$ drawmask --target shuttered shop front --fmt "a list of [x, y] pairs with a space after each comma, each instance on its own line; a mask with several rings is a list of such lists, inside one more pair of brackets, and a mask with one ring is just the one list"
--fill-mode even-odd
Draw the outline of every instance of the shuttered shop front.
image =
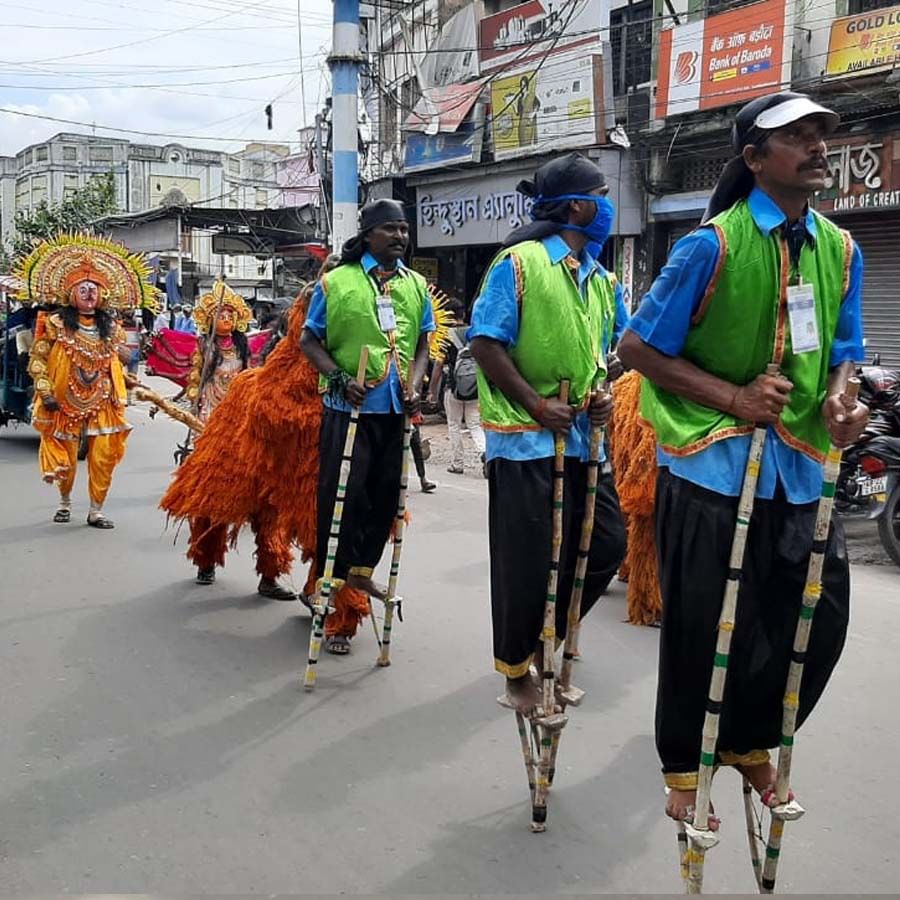
[[898, 287], [898, 261], [900, 254], [900, 212], [886, 212], [872, 215], [845, 216], [837, 220], [841, 226], [849, 230], [861, 248], [864, 260], [863, 314], [867, 361], [876, 353], [880, 353], [883, 366], [900, 367], [900, 291]]

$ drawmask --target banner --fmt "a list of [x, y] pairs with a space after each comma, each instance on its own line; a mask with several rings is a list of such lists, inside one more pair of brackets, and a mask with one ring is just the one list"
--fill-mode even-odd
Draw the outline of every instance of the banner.
[[479, 104], [473, 117], [465, 122], [454, 133], [439, 133], [431, 136], [418, 132], [409, 132], [406, 136], [406, 142], [404, 156], [404, 171], [408, 173], [422, 171], [447, 165], [480, 161], [484, 130], [483, 104]]
[[528, 0], [523, 3], [482, 19], [479, 30], [480, 66], [482, 74], [507, 66], [521, 66], [549, 56], [578, 48], [583, 54], [600, 54], [602, 50], [601, 26], [603, 21], [603, 0]]
[[871, 12], [837, 19], [832, 24], [825, 72], [826, 76], [853, 76], [867, 74], [875, 70], [891, 68], [900, 62], [900, 5]]
[[765, 0], [702, 20], [681, 25], [661, 32], [660, 39], [656, 119], [743, 102], [779, 89], [787, 82], [785, 40], [786, 0]]
[[574, 58], [562, 58], [539, 68], [521, 69], [503, 77], [494, 79], [491, 84], [491, 125], [495, 159], [537, 154], [545, 150], [587, 146], [605, 142], [603, 120], [602, 58], [598, 56], [579, 56]]
[[900, 163], [897, 156], [900, 146], [889, 134], [857, 136], [838, 144], [829, 144], [827, 156], [829, 169], [825, 189], [818, 195], [817, 210], [826, 213], [840, 213], [900, 208]]

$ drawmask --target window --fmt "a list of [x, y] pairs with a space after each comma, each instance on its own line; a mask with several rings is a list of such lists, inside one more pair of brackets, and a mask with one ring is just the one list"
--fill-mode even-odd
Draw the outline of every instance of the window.
[[855, 15], [892, 6], [896, 5], [897, 0], [850, 0], [848, 12], [849, 15]]
[[31, 182], [31, 202], [36, 205], [47, 200], [47, 175], [33, 176]]
[[652, 18], [653, 14], [651, 0], [644, 0], [626, 7], [610, 10], [610, 39], [612, 54], [613, 82], [614, 95], [619, 97], [630, 90], [651, 80]]
[[16, 188], [16, 204], [17, 208], [26, 205], [30, 202], [30, 185], [28, 177], [18, 180]]
[[35, 162], [47, 162], [49, 155], [49, 148], [45, 145], [35, 148]]
[[113, 152], [112, 147], [96, 146], [90, 147], [89, 156], [91, 162], [96, 163], [104, 163], [113, 161]]
[[263, 163], [254, 161], [251, 165], [251, 177], [255, 180], [261, 181], [264, 177], [264, 167]]
[[713, 16], [723, 12], [743, 6], [747, 6], [751, 3], [757, 2], [757, 0], [706, 0], [706, 10], [707, 16]]
[[64, 146], [62, 151], [63, 155], [63, 162], [77, 162], [77, 148], [73, 146]]
[[78, 190], [80, 186], [79, 182], [80, 180], [78, 175], [64, 175], [64, 195], [66, 199], [71, 198]]
[[266, 190], [261, 190], [257, 189], [255, 199], [255, 204], [257, 208], [264, 208], [267, 206], [268, 198]]
[[241, 168], [239, 159], [229, 158], [228, 163], [228, 170], [230, 174], [240, 175]]

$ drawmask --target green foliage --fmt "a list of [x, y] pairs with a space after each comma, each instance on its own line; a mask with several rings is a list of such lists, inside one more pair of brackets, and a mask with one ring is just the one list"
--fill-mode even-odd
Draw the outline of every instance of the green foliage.
[[62, 202], [50, 205], [43, 202], [27, 213], [17, 212], [15, 218], [16, 237], [12, 249], [12, 257], [18, 258], [29, 253], [35, 242], [52, 237], [61, 232], [82, 231], [92, 231], [92, 222], [117, 211], [115, 181], [113, 172], [102, 175], [95, 175], [84, 186]]

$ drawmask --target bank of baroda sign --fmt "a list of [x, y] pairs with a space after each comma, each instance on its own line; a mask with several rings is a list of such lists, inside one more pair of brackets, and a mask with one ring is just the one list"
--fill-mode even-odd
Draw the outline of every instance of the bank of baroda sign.
[[743, 102], [778, 89], [789, 81], [790, 48], [786, 46], [785, 0], [765, 0], [721, 14], [661, 31], [660, 40], [656, 117], [661, 118]]

